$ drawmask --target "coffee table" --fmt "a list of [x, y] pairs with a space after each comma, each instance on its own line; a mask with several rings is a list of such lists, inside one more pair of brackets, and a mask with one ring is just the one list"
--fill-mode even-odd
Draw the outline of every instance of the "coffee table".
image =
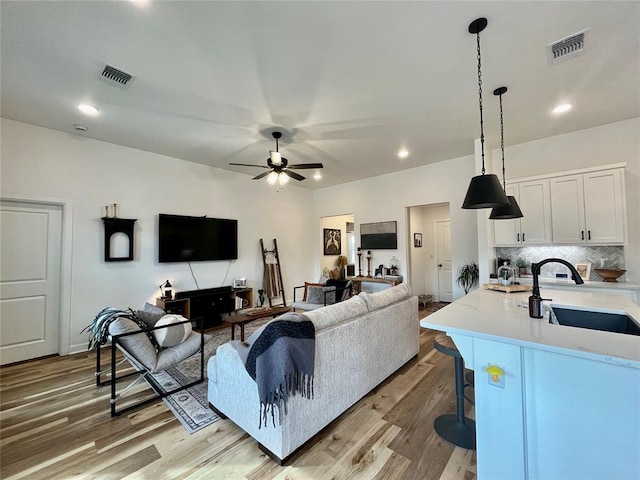
[[263, 310], [240, 314], [230, 315], [225, 318], [225, 322], [231, 325], [231, 340], [235, 340], [235, 326], [240, 325], [240, 340], [245, 341], [245, 325], [254, 320], [270, 317], [276, 317], [292, 310], [292, 308], [287, 306], [275, 306], [270, 308]]

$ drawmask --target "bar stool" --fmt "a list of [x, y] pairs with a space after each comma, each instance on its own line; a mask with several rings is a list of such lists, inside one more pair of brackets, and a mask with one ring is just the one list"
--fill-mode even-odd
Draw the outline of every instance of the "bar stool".
[[434, 426], [436, 433], [451, 444], [470, 450], [476, 450], [475, 422], [464, 415], [464, 390], [465, 386], [464, 369], [464, 362], [460, 353], [451, 338], [444, 334], [437, 334], [433, 344], [435, 349], [442, 353], [454, 357], [455, 365], [456, 401], [457, 412], [456, 415], [450, 414], [441, 415], [435, 419]]

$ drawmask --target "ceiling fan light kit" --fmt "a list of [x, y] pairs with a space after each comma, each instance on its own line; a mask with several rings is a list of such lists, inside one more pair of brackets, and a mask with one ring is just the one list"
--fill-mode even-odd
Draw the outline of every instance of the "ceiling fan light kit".
[[[507, 196], [510, 205], [499, 207], [494, 207], [492, 210], [489, 218], [495, 220], [522, 218], [523, 216], [522, 212], [514, 196]], [[499, 96], [500, 114], [501, 149], [502, 157], [503, 188], [506, 195], [506, 174], [504, 150], [504, 127], [503, 114], [502, 95], [507, 92], [507, 87], [500, 87], [494, 90], [493, 94]]]
[[480, 33], [487, 25], [487, 18], [478, 18], [469, 25], [468, 32], [477, 36], [478, 79], [480, 124], [481, 133], [480, 137], [481, 145], [482, 169], [481, 174], [472, 178], [462, 205], [462, 209], [478, 209], [499, 207], [509, 205], [509, 201], [503, 189], [497, 176], [493, 174], [485, 174], [484, 151], [483, 115], [482, 92], [481, 67]]
[[272, 135], [276, 142], [276, 151], [270, 150], [266, 166], [236, 163], [230, 163], [229, 165], [254, 167], [268, 169], [271, 170], [253, 177], [253, 180], [261, 179], [266, 177], [268, 183], [272, 185], [276, 185], [277, 192], [289, 182], [290, 178], [300, 181], [304, 180], [305, 177], [295, 172], [290, 171], [290, 169], [318, 169], [323, 168], [323, 163], [312, 163], [289, 165], [288, 160], [281, 155], [279, 151], [279, 140], [282, 136], [282, 132], [274, 131]]

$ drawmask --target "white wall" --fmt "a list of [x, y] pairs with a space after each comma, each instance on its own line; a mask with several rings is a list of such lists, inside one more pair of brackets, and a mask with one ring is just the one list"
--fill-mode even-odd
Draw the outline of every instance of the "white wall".
[[[187, 263], [159, 264], [157, 260], [157, 219], [159, 213], [195, 215], [238, 219], [239, 239], [239, 259], [233, 262], [193, 262], [192, 266], [200, 288], [230, 285], [235, 277], [247, 277], [249, 288], [261, 288], [263, 270], [259, 239], [264, 238], [266, 248], [272, 248], [272, 239], [277, 238], [282, 267], [286, 294], [290, 302], [294, 286], [314, 277], [312, 258], [318, 255], [314, 245], [317, 239], [318, 217], [313, 215], [312, 194], [309, 190], [291, 185], [278, 192], [265, 182], [252, 182], [249, 176], [210, 167], [9, 120], [1, 119], [1, 196], [20, 195], [68, 199], [73, 202], [73, 233], [71, 303], [69, 323], [71, 352], [86, 349], [86, 336], [79, 332], [90, 323], [99, 310], [107, 306], [139, 308], [147, 301], [154, 302], [162, 282], [169, 278], [176, 291], [196, 289]], [[103, 257], [104, 231], [100, 217], [104, 216], [104, 205], [119, 204], [118, 217], [136, 219], [134, 262], [105, 262]]]
[[[470, 180], [475, 171], [473, 155], [458, 158], [408, 170], [404, 170], [381, 176], [314, 191], [314, 218], [340, 214], [346, 211], [353, 212], [356, 226], [356, 238], [359, 238], [359, 224], [365, 223], [396, 220], [398, 224], [398, 250], [373, 250], [372, 265], [387, 264], [394, 254], [399, 260], [400, 273], [407, 275], [408, 249], [413, 242], [412, 232], [408, 232], [408, 220], [407, 207], [418, 206], [429, 204], [450, 203], [451, 207], [452, 268], [455, 272], [461, 264], [477, 259], [478, 252], [477, 245], [476, 211], [460, 209]], [[454, 298], [459, 298], [465, 292], [454, 284]], [[363, 270], [367, 266], [363, 258]]]
[[[625, 248], [627, 282], [640, 283], [640, 124], [640, 117], [628, 120], [614, 123], [570, 133], [516, 145], [505, 148], [506, 179], [514, 179], [623, 162], [627, 163], [626, 178], [628, 242]], [[498, 150], [493, 152], [493, 171], [501, 171], [501, 156]]]

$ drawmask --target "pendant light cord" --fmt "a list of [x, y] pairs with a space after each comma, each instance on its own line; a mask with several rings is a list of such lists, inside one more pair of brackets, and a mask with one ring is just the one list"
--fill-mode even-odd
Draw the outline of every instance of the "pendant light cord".
[[479, 32], [475, 35], [477, 35], [477, 50], [478, 72], [478, 80], [479, 102], [480, 120], [481, 134], [480, 138], [481, 142], [482, 171], [483, 176], [485, 173], [485, 160], [484, 143], [483, 120], [483, 107], [482, 90], [481, 67], [481, 60], [480, 37]]
[[505, 167], [504, 144], [504, 139], [503, 116], [502, 93], [499, 96], [500, 118], [500, 132], [501, 144], [502, 164], [503, 184], [503, 188], [506, 194], [506, 171]]

